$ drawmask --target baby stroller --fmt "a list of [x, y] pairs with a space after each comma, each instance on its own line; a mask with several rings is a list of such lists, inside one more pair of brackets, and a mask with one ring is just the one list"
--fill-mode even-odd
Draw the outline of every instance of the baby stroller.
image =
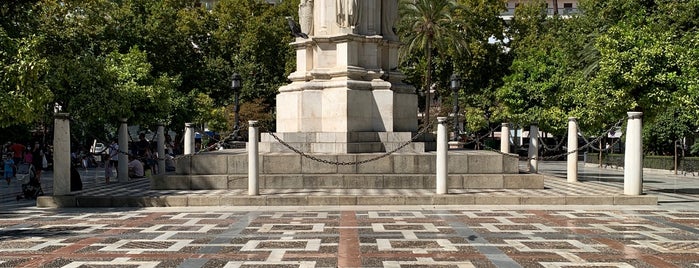
[[43, 195], [44, 193], [41, 187], [41, 185], [36, 175], [35, 169], [33, 165], [29, 165], [29, 170], [28, 174], [29, 182], [21, 185], [22, 190], [22, 194], [16, 196], [17, 202], [21, 199], [37, 199], [37, 197]]

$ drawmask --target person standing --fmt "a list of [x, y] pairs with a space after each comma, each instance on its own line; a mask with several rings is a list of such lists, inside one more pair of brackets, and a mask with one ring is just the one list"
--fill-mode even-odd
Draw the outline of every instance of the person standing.
[[109, 155], [109, 159], [105, 165], [105, 183], [109, 184], [110, 180], [110, 179], [114, 174], [112, 171], [113, 166], [118, 172], [118, 163], [119, 147], [116, 139], [113, 139], [111, 143], [108, 148]]
[[3, 155], [4, 171], [4, 177], [9, 185], [11, 183], [11, 179], [14, 177], [14, 173], [15, 167], [14, 161], [11, 156], [13, 156], [10, 154], [6, 154], [8, 155]]
[[32, 164], [35, 168], [35, 169], [37, 180], [41, 181], [40, 180], [43, 168], [43, 163], [44, 163], [43, 159], [45, 158], [43, 146], [42, 147], [38, 140], [37, 140], [32, 148], [31, 153], [33, 160]]
[[27, 147], [20, 143], [13, 143], [9, 148], [12, 153], [13, 153], [12, 157], [15, 164], [20, 164], [23, 159], [23, 153], [26, 148]]

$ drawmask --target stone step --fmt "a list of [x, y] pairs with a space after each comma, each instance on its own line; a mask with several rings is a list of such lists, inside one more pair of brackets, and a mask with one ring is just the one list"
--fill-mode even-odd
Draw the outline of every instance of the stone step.
[[[435, 189], [435, 175], [421, 174], [377, 174], [268, 174], [260, 175], [258, 183], [261, 189], [352, 189], [356, 188], [363, 189]], [[457, 174], [448, 176], [447, 185], [449, 189], [544, 189], [544, 176], [539, 174]], [[151, 180], [151, 189], [158, 190], [204, 190], [227, 189], [248, 189], [248, 175], [169, 175], [167, 176], [154, 176]]]
[[[362, 142], [338, 143], [286, 142], [290, 147], [303, 152], [318, 153], [331, 153], [335, 152], [356, 153], [379, 152], [390, 152], [402, 146], [404, 146], [395, 152], [403, 153], [419, 153], [436, 149], [436, 144], [432, 143], [415, 142], [405, 145], [405, 142]], [[291, 153], [295, 151], [278, 142], [259, 142], [259, 149], [261, 152], [278, 153]]]
[[[428, 153], [395, 153], [387, 156], [381, 153], [351, 154], [307, 154], [324, 162], [320, 162], [294, 153], [267, 153], [259, 155], [259, 164], [258, 169], [261, 174], [436, 174], [436, 155], [433, 151]], [[248, 154], [243, 150], [237, 149], [203, 153], [191, 156], [181, 157], [176, 160], [176, 175], [221, 175], [248, 174]], [[519, 174], [517, 155], [507, 155], [486, 151], [460, 151], [449, 151], [448, 164], [448, 174]], [[361, 164], [349, 164], [362, 161], [369, 161]]]
[[262, 133], [258, 151], [267, 153], [286, 152], [292, 152], [295, 150], [308, 153], [361, 153], [390, 152], [397, 148], [403, 147], [396, 152], [419, 153], [436, 150], [436, 143], [433, 134], [424, 134], [415, 141], [410, 142], [415, 134], [410, 132], [353, 132], [345, 133], [323, 132], [318, 132], [300, 133], [294, 132], [292, 133], [275, 133], [275, 136], [284, 141], [286, 145], [282, 144], [269, 133]]
[[619, 195], [597, 196], [505, 196], [468, 194], [426, 195], [399, 195], [262, 195], [258, 196], [232, 195], [182, 195], [160, 196], [40, 196], [37, 201], [37, 207], [46, 208], [71, 207], [176, 207], [199, 206], [345, 206], [368, 205], [459, 205], [467, 206], [478, 205], [657, 205], [657, 196], [631, 196]]

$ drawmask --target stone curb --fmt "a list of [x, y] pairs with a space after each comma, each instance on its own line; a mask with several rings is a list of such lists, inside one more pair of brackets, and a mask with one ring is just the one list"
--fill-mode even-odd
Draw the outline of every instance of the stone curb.
[[287, 195], [235, 196], [214, 196], [192, 195], [145, 197], [139, 196], [42, 196], [37, 199], [37, 207], [46, 208], [79, 207], [184, 207], [207, 206], [324, 206], [385, 205], [658, 205], [658, 197], [649, 195], [633, 196], [626, 196], [620, 195], [610, 196], [503, 196], [461, 194], [446, 195], [424, 195], [420, 196], [410, 195], [335, 195], [313, 196]]

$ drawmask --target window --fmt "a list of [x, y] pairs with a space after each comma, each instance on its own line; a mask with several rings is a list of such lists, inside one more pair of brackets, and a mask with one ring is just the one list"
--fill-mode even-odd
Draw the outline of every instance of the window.
[[573, 13], [573, 3], [565, 3], [563, 4], [564, 10], [564, 14], [569, 14]]

